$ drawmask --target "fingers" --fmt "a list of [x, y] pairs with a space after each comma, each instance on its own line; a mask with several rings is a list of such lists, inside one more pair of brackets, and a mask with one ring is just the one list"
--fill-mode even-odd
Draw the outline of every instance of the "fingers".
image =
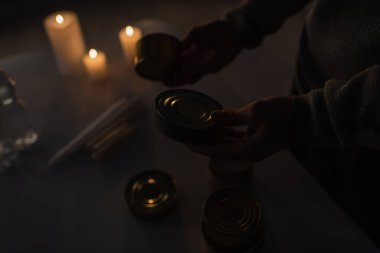
[[[209, 144], [200, 146], [191, 146], [192, 150], [207, 156], [230, 159], [242, 159], [257, 162], [280, 150], [288, 145], [289, 139], [290, 123], [288, 117], [284, 117], [283, 113], [289, 114], [291, 103], [288, 98], [274, 101], [278, 104], [273, 104], [269, 108], [265, 101], [257, 101], [237, 110], [227, 110], [217, 111], [213, 113], [212, 117], [216, 124], [223, 127], [227, 131], [219, 140]], [[244, 137], [239, 136], [239, 133], [236, 133], [237, 138], [233, 138], [235, 133], [227, 126], [238, 126], [240, 125], [248, 125], [247, 130]]]
[[[272, 133], [272, 129], [265, 127], [257, 128], [257, 131], [251, 134], [243, 132], [234, 132], [234, 128], [225, 128], [225, 131], [229, 132], [221, 139], [212, 143], [204, 145], [190, 145], [189, 148], [193, 151], [206, 156], [218, 158], [248, 160], [254, 162], [258, 162], [284, 147], [283, 143], [278, 141]], [[226, 136], [234, 136], [235, 133], [237, 138], [226, 138]]]
[[169, 86], [178, 86], [184, 84], [194, 84], [206, 74], [207, 74], [207, 70], [199, 64], [201, 58], [204, 52], [198, 49], [194, 46], [190, 46], [187, 50], [183, 52], [181, 70], [177, 72], [172, 74], [170, 80], [166, 80], [164, 83]]
[[199, 49], [196, 45], [193, 45], [186, 49], [187, 50], [182, 51], [182, 58], [184, 62], [188, 64], [192, 62], [197, 62], [200, 57], [201, 59], [203, 51]]
[[213, 37], [217, 38], [217, 35], [223, 31], [216, 29], [218, 26], [216, 21], [208, 24], [195, 27], [186, 35], [182, 41], [182, 70], [165, 82], [163, 83], [169, 86], [177, 86], [185, 84], [193, 84], [200, 80], [205, 75], [210, 72], [214, 72], [213, 70], [218, 69], [219, 61], [215, 61], [216, 55], [215, 49], [213, 47], [215, 43]]
[[218, 139], [225, 140], [229, 139], [230, 140], [235, 139], [235, 140], [239, 139], [243, 139], [246, 135], [246, 132], [230, 127], [224, 127], [220, 129], [217, 129], [216, 138]]
[[189, 49], [192, 45], [197, 44], [197, 43], [199, 40], [199, 31], [202, 29], [199, 27], [195, 27], [190, 30], [190, 31], [182, 40], [182, 51], [185, 51]]
[[213, 112], [212, 117], [214, 121], [217, 125], [228, 126], [236, 126], [245, 125], [249, 123], [250, 117], [250, 113], [248, 109], [243, 108], [235, 110], [231, 109], [227, 109]]
[[222, 24], [222, 22], [218, 21], [214, 21], [209, 23], [193, 27], [188, 33], [182, 40], [182, 47], [183, 51], [187, 50], [189, 48], [193, 45], [197, 45], [200, 47], [208, 47], [213, 44], [214, 44], [215, 41], [219, 39], [221, 33], [222, 33], [226, 32]]

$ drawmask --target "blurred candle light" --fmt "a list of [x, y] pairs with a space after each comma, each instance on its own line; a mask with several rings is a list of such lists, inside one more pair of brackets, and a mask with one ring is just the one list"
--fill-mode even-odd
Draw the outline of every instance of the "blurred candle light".
[[132, 37], [134, 34], [134, 30], [132, 26], [127, 26], [126, 29], [126, 33], [127, 37]]
[[83, 71], [82, 57], [85, 53], [85, 46], [78, 18], [75, 13], [68, 11], [62, 11], [50, 14], [44, 21], [44, 26], [53, 50], [61, 73], [67, 76], [75, 76], [80, 75]]
[[126, 27], [122, 29], [119, 33], [119, 38], [124, 54], [126, 61], [129, 66], [133, 66], [135, 57], [136, 55], [136, 44], [138, 40], [142, 37], [142, 33], [140, 29], [136, 27], [130, 26], [126, 26]]
[[89, 55], [91, 59], [95, 59], [97, 57], [98, 53], [95, 49], [90, 49], [89, 51]]
[[62, 24], [64, 21], [64, 19], [62, 15], [58, 14], [57, 16], [56, 14], [56, 21], [58, 24]]
[[95, 82], [104, 81], [107, 77], [108, 76], [107, 63], [106, 56], [104, 52], [95, 50], [96, 49], [90, 49], [88, 53], [83, 58], [83, 63], [88, 77], [90, 81]]

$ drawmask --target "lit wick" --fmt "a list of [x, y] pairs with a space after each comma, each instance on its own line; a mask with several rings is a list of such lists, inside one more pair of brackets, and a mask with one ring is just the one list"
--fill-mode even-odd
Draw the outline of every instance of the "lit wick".
[[97, 50], [93, 49], [90, 49], [89, 51], [89, 55], [91, 59], [95, 59], [98, 55], [98, 54]]
[[128, 37], [132, 37], [134, 34], [134, 30], [132, 26], [127, 26], [125, 32], [126, 30], [126, 34]]
[[57, 20], [55, 21], [59, 24], [62, 24], [64, 21], [64, 19], [62, 15], [58, 14], [55, 19]]

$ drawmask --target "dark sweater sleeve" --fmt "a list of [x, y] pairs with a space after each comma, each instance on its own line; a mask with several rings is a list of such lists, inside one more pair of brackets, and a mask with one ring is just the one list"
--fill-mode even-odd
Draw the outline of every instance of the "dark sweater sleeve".
[[229, 12], [225, 15], [225, 19], [228, 23], [238, 35], [244, 48], [252, 48], [260, 44], [265, 35], [272, 33], [278, 30], [286, 19], [288, 17], [294, 14], [312, 0], [251, 0], [249, 1], [245, 1], [240, 7]]
[[293, 126], [293, 135], [296, 140], [317, 147], [350, 148], [356, 145], [378, 150], [380, 145], [380, 65], [376, 65], [360, 73], [348, 81], [332, 80], [327, 81], [323, 89], [313, 90], [306, 94], [294, 97]]

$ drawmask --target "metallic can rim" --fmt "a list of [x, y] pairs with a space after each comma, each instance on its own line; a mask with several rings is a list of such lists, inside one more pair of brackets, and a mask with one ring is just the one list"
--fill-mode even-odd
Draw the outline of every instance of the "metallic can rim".
[[[251, 220], [251, 226], [246, 229], [234, 231], [229, 231], [229, 228], [221, 226], [212, 217], [216, 215], [212, 212], [207, 212], [207, 202], [206, 202], [203, 214], [202, 229], [202, 233], [205, 240], [210, 247], [218, 252], [250, 252], [260, 246], [264, 236], [263, 233], [263, 220], [261, 207], [250, 192], [246, 192], [243, 188], [235, 187], [228, 187], [214, 192], [209, 198], [215, 196], [217, 200], [219, 199], [223, 200], [224, 195], [229, 192], [234, 192], [239, 195], [242, 194], [249, 198], [248, 202], [252, 203], [251, 207], [253, 216]], [[216, 201], [217, 204], [220, 201]]]
[[[257, 201], [255, 201], [251, 195], [246, 193], [240, 189], [236, 187], [228, 187], [215, 192], [208, 198], [204, 207], [203, 218], [204, 222], [217, 231], [224, 234], [229, 234], [233, 235], [236, 234], [241, 234], [258, 227], [262, 220], [262, 212], [260, 207]], [[246, 220], [242, 220], [240, 223], [230, 226], [226, 226], [220, 221], [215, 213], [217, 210], [217, 206], [213, 206], [216, 202], [213, 203], [212, 201], [217, 201], [220, 196], [222, 196], [222, 200], [226, 198], [222, 195], [229, 192], [239, 192], [239, 194], [245, 194], [244, 198], [245, 197], [252, 197], [251, 201], [249, 201], [249, 205], [246, 206], [250, 208], [246, 216]]]
[[204, 239], [207, 244], [208, 247], [213, 251], [214, 251], [222, 253], [234, 253], [238, 252], [245, 253], [250, 253], [254, 252], [260, 248], [264, 240], [264, 237], [262, 232], [260, 232], [254, 240], [247, 241], [246, 243], [237, 247], [227, 247], [220, 245], [209, 237], [205, 231], [205, 224], [206, 223], [202, 222], [202, 234]]
[[[174, 181], [170, 175], [164, 172], [157, 170], [151, 170], [147, 171], [144, 171], [132, 177], [129, 181], [125, 190], [125, 198], [132, 212], [138, 216], [147, 217], [159, 217], [163, 216], [171, 211], [174, 207], [177, 201], [178, 195], [175, 185]], [[159, 191], [157, 197], [153, 198], [144, 198], [144, 196], [139, 196], [140, 192], [149, 180], [156, 180], [153, 182], [157, 185], [158, 183]]]
[[215, 125], [211, 123], [209, 126], [203, 127], [193, 127], [190, 125], [181, 123], [177, 120], [173, 119], [172, 117], [168, 116], [167, 112], [164, 111], [164, 107], [162, 105], [164, 100], [170, 97], [183, 94], [188, 95], [193, 95], [194, 97], [198, 97], [208, 102], [210, 106], [213, 106], [212, 111], [224, 109], [219, 102], [205, 94], [196, 91], [184, 89], [173, 89], [165, 91], [158, 95], [155, 101], [155, 106], [157, 115], [163, 120], [169, 123], [175, 127], [181, 127], [185, 129], [195, 130], [200, 131], [209, 131], [210, 129], [214, 129]]

